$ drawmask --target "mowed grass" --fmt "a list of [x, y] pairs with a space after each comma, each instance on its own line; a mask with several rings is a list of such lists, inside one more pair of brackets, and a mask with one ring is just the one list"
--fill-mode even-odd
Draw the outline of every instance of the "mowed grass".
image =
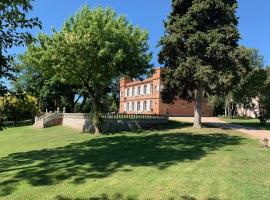
[[229, 123], [236, 124], [244, 126], [258, 128], [268, 130], [270, 130], [270, 123], [268, 120], [265, 126], [263, 126], [261, 125], [259, 120], [257, 119], [239, 119], [235, 118], [237, 119], [224, 118], [220, 118], [220, 119], [225, 121]]
[[247, 138], [236, 132], [214, 128], [205, 128], [201, 130], [194, 129], [188, 124], [171, 122], [168, 126], [156, 130], [129, 132], [108, 135], [96, 136], [88, 134], [81, 134], [71, 129], [60, 127], [55, 127], [39, 130], [34, 129], [30, 126], [17, 128], [9, 128], [0, 135], [0, 199], [37, 200], [47, 199], [64, 200], [104, 200], [119, 199], [176, 200], [180, 199], [187, 200], [236, 200], [240, 199], [247, 200], [270, 199], [270, 151], [263, 148], [259, 142]]

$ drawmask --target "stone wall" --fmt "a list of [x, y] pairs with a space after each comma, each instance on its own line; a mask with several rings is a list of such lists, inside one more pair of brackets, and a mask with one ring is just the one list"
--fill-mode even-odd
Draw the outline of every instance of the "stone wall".
[[[168, 122], [168, 118], [162, 118], [152, 119], [150, 118], [146, 119], [140, 118], [142, 119], [135, 119], [129, 118], [131, 119], [103, 119], [102, 131], [106, 133], [107, 132], [112, 132], [123, 131], [134, 130], [138, 129], [154, 127], [155, 126], [164, 124]], [[65, 113], [63, 119], [63, 126], [70, 127], [80, 131], [81, 132], [94, 132], [94, 128], [89, 118], [89, 114], [79, 113]]]

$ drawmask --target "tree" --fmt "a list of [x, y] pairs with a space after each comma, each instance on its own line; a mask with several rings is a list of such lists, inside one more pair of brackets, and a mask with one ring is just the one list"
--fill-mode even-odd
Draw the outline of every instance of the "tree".
[[[30, 43], [33, 39], [32, 35], [25, 29], [31, 29], [37, 26], [41, 29], [41, 21], [37, 18], [27, 18], [26, 15], [32, 8], [31, 3], [30, 5], [31, 0], [6, 0], [0, 2], [0, 20], [1, 18], [0, 25], [0, 47], [1, 51], [0, 58], [0, 79], [4, 77], [4, 78], [11, 79], [13, 78], [13, 73], [15, 70], [13, 64], [12, 66], [13, 56], [8, 54], [8, 50], [14, 46], [22, 46]], [[0, 95], [2, 95], [6, 89], [4, 85], [0, 81]]]
[[[31, 3], [30, 5], [31, 0], [5, 0], [0, 2], [0, 62], [0, 97], [7, 93], [8, 91], [1, 78], [5, 78], [8, 80], [14, 79], [14, 74], [15, 69], [12, 63], [14, 58], [13, 55], [9, 55], [8, 52], [9, 49], [15, 46], [22, 46], [31, 42], [33, 39], [32, 35], [25, 29], [31, 29], [38, 26], [41, 29], [41, 21], [37, 18], [27, 18], [26, 15], [32, 8]], [[0, 131], [3, 130], [3, 122], [4, 118], [3, 116], [4, 112], [0, 110]]]
[[[262, 57], [256, 57], [258, 56], [252, 58], [254, 65], [253, 71], [249, 73], [249, 74], [245, 79], [241, 80], [237, 88], [232, 92], [233, 98], [233, 102], [243, 109], [249, 110], [253, 111], [255, 115], [260, 121], [261, 125], [265, 125], [270, 116], [270, 103], [269, 105], [270, 99], [270, 71], [269, 67], [263, 67], [263, 62]], [[254, 50], [254, 55], [258, 54], [258, 50]]]
[[32, 54], [28, 57], [32, 57], [32, 63], [37, 62], [41, 66], [47, 69], [51, 69], [60, 77], [72, 83], [80, 85], [84, 88], [92, 104], [91, 118], [94, 125], [96, 133], [100, 133], [102, 120], [101, 115], [102, 109], [104, 105], [104, 100], [111, 91], [115, 81], [122, 75], [126, 75], [130, 77], [136, 77], [147, 72], [152, 67], [149, 63], [151, 60], [151, 53], [148, 52], [149, 48], [148, 41], [148, 31], [142, 31], [137, 27], [132, 26], [125, 17], [119, 16], [110, 8], [104, 9], [100, 7], [91, 11], [88, 6], [85, 6], [72, 17], [64, 23], [62, 30], [58, 32], [54, 31], [51, 37], [44, 35], [39, 35], [39, 43], [34, 44], [30, 47]]
[[259, 53], [259, 50], [250, 48], [241, 47], [242, 56], [245, 60], [245, 66], [249, 69], [245, 75], [246, 76], [239, 77], [238, 82], [239, 83], [235, 84], [231, 92], [226, 96], [225, 109], [225, 116], [233, 117], [234, 116], [233, 112], [236, 108], [237, 107], [241, 107], [245, 109], [252, 109], [252, 100], [256, 97], [258, 89], [257, 86], [261, 87], [264, 83], [265, 82], [266, 74], [263, 69], [264, 67], [264, 60], [263, 56]]
[[235, 0], [226, 1], [222, 0], [172, 0], [172, 11], [165, 23], [165, 34], [160, 41], [161, 50], [159, 54], [159, 60], [165, 67], [163, 77], [165, 88], [162, 93], [163, 101], [167, 103], [171, 103], [178, 97], [195, 101], [194, 114], [194, 127], [201, 128], [202, 102], [205, 94], [215, 94], [226, 93], [230, 90], [230, 86], [236, 82], [238, 73], [242, 73], [244, 69], [239, 69], [243, 66], [237, 65], [239, 53], [237, 52], [238, 42], [240, 36], [237, 28], [238, 22], [238, 18], [236, 17], [237, 1]]
[[7, 94], [3, 97], [0, 98], [0, 109], [4, 111], [5, 116], [4, 116], [6, 120], [8, 120], [16, 122], [20, 120], [24, 120], [33, 119], [34, 117], [37, 113], [38, 108], [37, 107], [37, 102], [35, 98], [26, 94], [25, 92], [21, 91], [14, 91], [12, 92]]
[[65, 107], [67, 112], [74, 112], [75, 104], [77, 102], [74, 102], [75, 96], [78, 92], [79, 88], [75, 85], [68, 82], [59, 77], [44, 71], [37, 65], [31, 63], [27, 63], [27, 59], [28, 53], [20, 56], [20, 62], [19, 69], [20, 73], [15, 82], [13, 82], [13, 86], [16, 89], [22, 90], [33, 96], [37, 98], [38, 102], [39, 112], [47, 110], [52, 111], [59, 107], [60, 108]]

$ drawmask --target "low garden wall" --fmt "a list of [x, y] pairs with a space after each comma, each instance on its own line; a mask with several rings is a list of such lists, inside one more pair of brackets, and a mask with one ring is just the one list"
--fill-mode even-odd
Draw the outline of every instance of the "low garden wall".
[[[111, 132], [124, 131], [140, 129], [144, 128], [148, 128], [167, 123], [168, 121], [168, 117], [166, 116], [154, 115], [137, 115], [117, 114], [119, 115], [111, 114], [107, 114], [102, 116], [103, 120], [102, 131], [105, 132]], [[91, 123], [89, 114], [81, 113], [64, 113], [63, 118], [63, 126], [74, 128], [82, 132], [94, 132], [94, 128], [92, 123]]]

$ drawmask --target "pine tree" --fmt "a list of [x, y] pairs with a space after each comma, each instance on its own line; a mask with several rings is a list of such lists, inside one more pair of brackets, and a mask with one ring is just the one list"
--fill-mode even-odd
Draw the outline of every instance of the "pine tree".
[[163, 75], [163, 80], [166, 88], [162, 91], [163, 102], [172, 103], [178, 97], [195, 101], [194, 112], [194, 127], [201, 128], [202, 104], [205, 94], [215, 94], [227, 92], [230, 85], [234, 84], [238, 73], [238, 66], [236, 61], [238, 42], [240, 35], [237, 27], [238, 23], [238, 19], [236, 15], [237, 4], [237, 0], [172, 0], [172, 11], [165, 23], [165, 34], [160, 41], [161, 50], [159, 56], [159, 62], [165, 65], [165, 69]]

